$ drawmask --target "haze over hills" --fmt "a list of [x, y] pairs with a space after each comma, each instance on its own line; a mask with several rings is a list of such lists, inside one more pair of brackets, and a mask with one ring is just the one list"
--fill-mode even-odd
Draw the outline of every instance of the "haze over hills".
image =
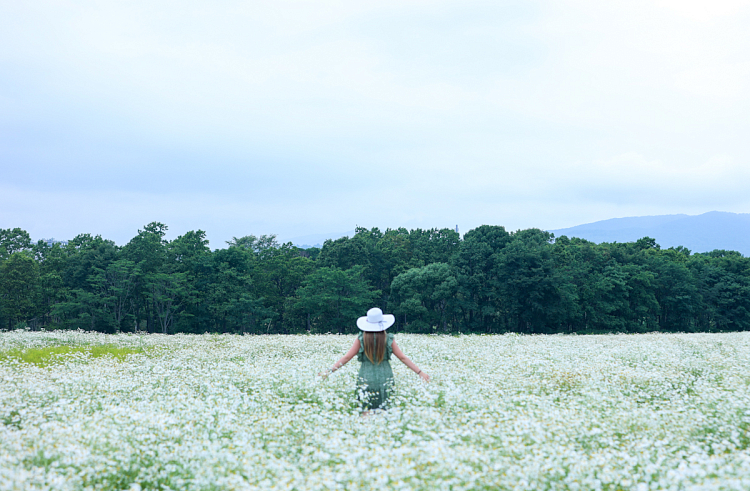
[[356, 231], [352, 230], [347, 232], [335, 232], [324, 234], [313, 234], [291, 238], [287, 241], [292, 243], [296, 246], [302, 248], [321, 247], [324, 242], [329, 239], [335, 240], [345, 236], [353, 237]]
[[[563, 235], [582, 238], [596, 243], [609, 242], [632, 242], [646, 236], [654, 238], [662, 248], [676, 247], [681, 245], [694, 252], [707, 252], [717, 249], [738, 251], [745, 256], [750, 256], [750, 214], [742, 214], [713, 211], [698, 215], [688, 215], [684, 214], [615, 218], [562, 229], [550, 230], [557, 237]], [[355, 235], [353, 230], [341, 233], [315, 234], [292, 238], [288, 240], [301, 248], [320, 247], [326, 240]]]
[[717, 249], [738, 251], [745, 256], [750, 256], [750, 214], [742, 214], [714, 211], [694, 216], [684, 214], [653, 216], [615, 218], [563, 229], [549, 230], [557, 237], [563, 235], [582, 238], [596, 243], [609, 242], [631, 242], [646, 236], [651, 237], [663, 248], [683, 246], [694, 252], [707, 252]]

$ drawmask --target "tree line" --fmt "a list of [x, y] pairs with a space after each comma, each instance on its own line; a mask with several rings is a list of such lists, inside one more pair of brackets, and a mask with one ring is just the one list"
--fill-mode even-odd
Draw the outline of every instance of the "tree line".
[[147, 225], [124, 246], [91, 234], [80, 234], [65, 245], [32, 242], [27, 232], [20, 229], [0, 229], [0, 329], [79, 329], [106, 332], [191, 333], [350, 333], [356, 331], [354, 320], [375, 305], [397, 316], [397, 331], [420, 333], [568, 333], [737, 331], [750, 329], [750, 260], [737, 252], [720, 250], [694, 254], [682, 247], [663, 249], [648, 236], [635, 242], [596, 244], [579, 238], [557, 237], [537, 229], [509, 232], [500, 226], [481, 226], [461, 236], [451, 229], [356, 229], [355, 236], [326, 241], [321, 248], [300, 249], [290, 243], [280, 244], [273, 235], [235, 237], [226, 248], [211, 250], [203, 230], [191, 231], [170, 241], [165, 239], [167, 226], [156, 221]]

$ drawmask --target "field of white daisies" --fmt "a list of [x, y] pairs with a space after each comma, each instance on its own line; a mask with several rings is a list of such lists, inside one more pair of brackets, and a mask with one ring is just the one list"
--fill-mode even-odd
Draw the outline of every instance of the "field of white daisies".
[[[0, 490], [80, 490], [403, 489], [750, 489], [750, 333], [577, 336], [436, 336], [396, 335], [402, 350], [433, 378], [427, 385], [394, 358], [395, 390], [391, 409], [362, 418], [354, 396], [357, 359], [324, 381], [316, 374], [332, 365], [354, 341], [354, 336], [107, 335], [76, 332], [0, 332], [0, 441]], [[42, 347], [76, 347], [38, 362], [25, 361], [20, 354]], [[105, 346], [101, 357], [94, 349]]]

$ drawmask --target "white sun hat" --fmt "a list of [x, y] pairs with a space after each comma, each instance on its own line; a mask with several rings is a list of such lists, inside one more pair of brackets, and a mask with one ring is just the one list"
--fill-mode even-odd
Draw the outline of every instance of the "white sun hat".
[[367, 332], [377, 332], [384, 331], [395, 323], [395, 316], [390, 314], [383, 315], [381, 308], [373, 308], [368, 311], [366, 316], [360, 317], [357, 321], [357, 325], [360, 330]]

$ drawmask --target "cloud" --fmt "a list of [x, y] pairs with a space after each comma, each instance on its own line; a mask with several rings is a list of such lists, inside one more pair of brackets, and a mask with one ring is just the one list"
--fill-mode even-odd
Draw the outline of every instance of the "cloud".
[[[567, 0], [561, 3], [541, 2], [301, 2], [194, 4], [182, 2], [73, 3], [63, 2], [4, 3], [0, 9], [0, 185], [7, 190], [0, 226], [51, 227], [62, 237], [99, 227], [121, 238], [110, 216], [129, 216], [125, 231], [156, 219], [196, 229], [223, 222], [217, 237], [237, 235], [231, 227], [294, 236], [329, 230], [350, 230], [353, 225], [392, 226], [473, 226], [483, 223], [553, 227], [608, 217], [591, 213], [648, 213], [746, 209], [741, 187], [750, 157], [745, 135], [749, 132], [750, 40], [746, 27], [750, 11], [742, 2], [602, 2]], [[33, 212], [24, 210], [24, 196], [34, 196]], [[89, 208], [92, 197], [104, 204]]]

